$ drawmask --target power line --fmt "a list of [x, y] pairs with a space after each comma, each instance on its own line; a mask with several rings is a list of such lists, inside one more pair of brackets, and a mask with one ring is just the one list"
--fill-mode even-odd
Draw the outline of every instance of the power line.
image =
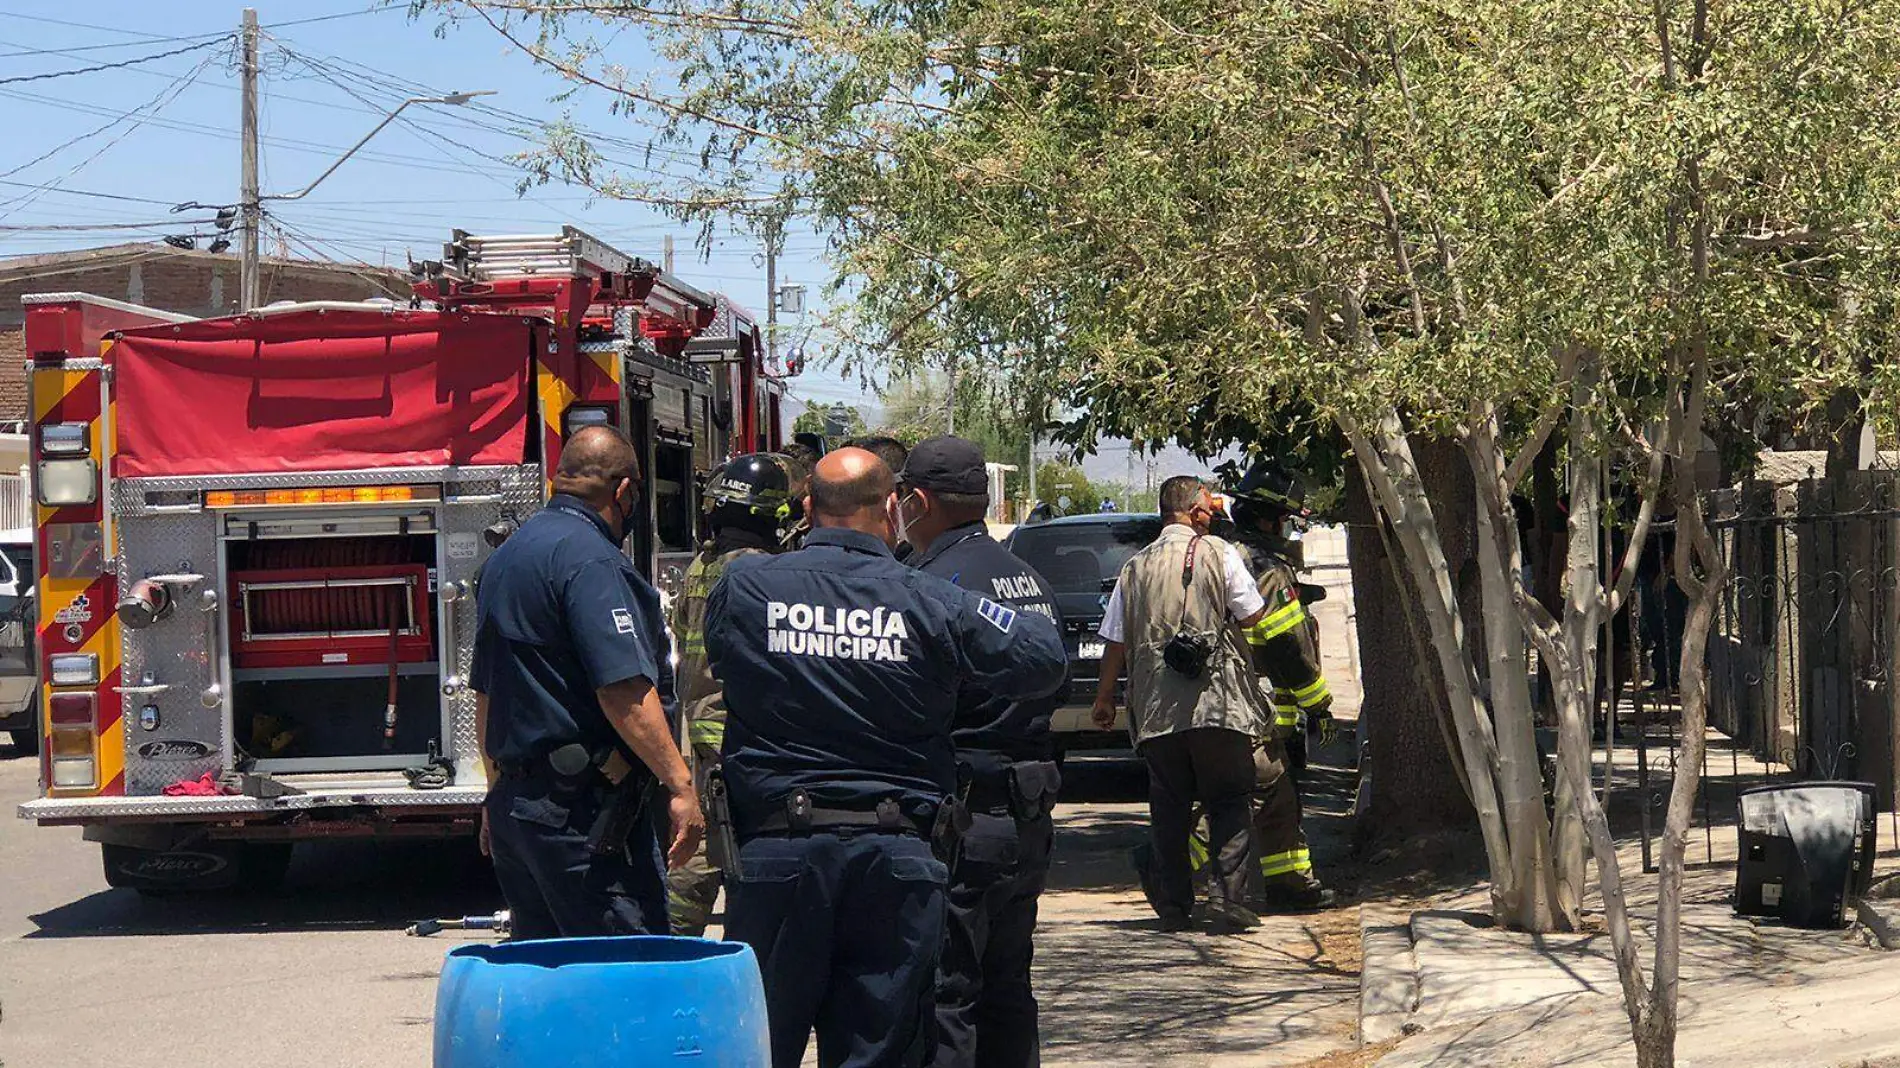
[[163, 52], [116, 62], [89, 67], [4, 78], [0, 78], [0, 85], [37, 81], [124, 68], [195, 51], [214, 46], [229, 40], [231, 35], [225, 36]]
[[385, 5], [373, 7], [263, 25], [262, 29], [274, 29], [325, 22], [340, 19], [351, 18], [400, 9]]
[[[157, 96], [137, 110], [146, 112], [110, 140], [74, 165], [63, 174], [41, 185], [37, 190], [0, 203], [0, 207], [11, 205], [26, 206], [40, 199], [47, 191], [77, 173], [153, 119], [156, 113], [175, 101], [212, 63], [216, 57], [206, 57], [192, 70], [175, 81]], [[18, 212], [19, 208], [14, 207], [0, 214], [0, 220]], [[128, 116], [119, 116], [120, 122]]]
[[168, 37], [114, 27], [80, 23], [10, 11], [0, 11], [0, 17], [12, 18], [98, 32], [105, 32], [140, 38], [147, 42], [165, 42], [187, 39], [176, 37]]
[[[481, 170], [468, 166], [445, 167], [425, 158], [370, 151], [356, 153], [356, 158], [401, 165], [412, 168], [447, 173], [480, 174]], [[115, 114], [111, 110], [92, 105], [40, 96], [16, 90], [0, 90], [0, 96], [83, 113], [105, 116]], [[180, 120], [162, 119], [148, 119], [147, 125], [229, 141], [237, 139], [238, 135], [230, 130]], [[339, 146], [279, 137], [261, 139], [264, 143], [285, 150], [332, 156], [344, 149]]]
[[106, 132], [121, 123], [158, 104], [178, 83], [174, 81], [149, 101], [135, 108], [112, 117], [106, 124], [61, 143], [29, 161], [4, 172], [0, 172], [0, 178], [12, 176], [47, 159], [68, 147]]
[[[166, 206], [171, 206], [176, 201], [85, 190], [75, 189], [68, 187], [54, 187], [45, 190], [49, 193]], [[45, 188], [41, 184], [0, 179], [0, 185], [31, 189]]]
[[23, 47], [16, 51], [0, 53], [0, 59], [28, 56], [59, 55], [76, 56], [80, 53], [103, 50], [150, 46], [154, 43], [167, 43], [175, 41], [195, 41], [213, 39], [228, 35], [228, 33], [213, 33], [185, 37], [163, 38], [148, 40], [125, 41], [74, 46], [69, 48], [33, 47]]
[[214, 218], [194, 219], [177, 219], [173, 218], [146, 222], [25, 225], [0, 225], [0, 232], [22, 233], [83, 231], [140, 230], [202, 225], [214, 225], [219, 221]]

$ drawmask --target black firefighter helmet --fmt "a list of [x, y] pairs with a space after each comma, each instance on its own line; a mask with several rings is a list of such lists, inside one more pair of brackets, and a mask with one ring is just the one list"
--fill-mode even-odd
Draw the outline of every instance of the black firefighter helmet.
[[1244, 530], [1258, 519], [1276, 519], [1290, 516], [1303, 518], [1311, 515], [1305, 506], [1305, 488], [1299, 477], [1270, 460], [1262, 460], [1255, 463], [1245, 474], [1229, 495], [1233, 503], [1233, 518]]
[[712, 472], [702, 493], [702, 509], [712, 531], [732, 525], [769, 535], [774, 533], [794, 518], [795, 504], [793, 500], [794, 479], [793, 466], [787, 457], [774, 453], [751, 453], [732, 458]]

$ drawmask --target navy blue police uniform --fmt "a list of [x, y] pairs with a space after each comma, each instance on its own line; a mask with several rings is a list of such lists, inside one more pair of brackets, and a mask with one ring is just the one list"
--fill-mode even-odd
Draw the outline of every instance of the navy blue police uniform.
[[[1049, 727], [1062, 692], [1025, 700], [999, 696], [971, 680], [958, 687], [954, 740], [958, 762], [970, 782], [968, 801], [973, 815], [948, 889], [945, 939], [937, 980], [935, 1068], [1023, 1068], [1040, 1064], [1038, 1010], [1030, 982], [1038, 901], [1047, 879], [1053, 840], [1053, 807], [1060, 784]], [[1060, 615], [1043, 577], [991, 537], [984, 521], [976, 520], [945, 530], [908, 563], [1015, 610], [1048, 618], [1061, 630]], [[988, 494], [988, 478], [981, 447], [966, 439], [940, 435], [917, 444], [899, 478], [900, 492], [918, 489], [973, 498]]]
[[775, 1068], [797, 1068], [814, 1028], [823, 1068], [916, 1068], [928, 1055], [936, 965], [943, 936], [946, 866], [934, 852], [930, 830], [958, 783], [952, 733], [957, 685], [966, 678], [1000, 695], [1027, 699], [1056, 691], [1067, 673], [1063, 646], [1051, 621], [991, 601], [898, 563], [880, 538], [846, 529], [819, 528], [797, 552], [735, 560], [708, 599], [704, 644], [729, 700], [722, 764], [738, 847], [738, 870], [728, 883], [727, 936], [753, 946], [763, 971]]
[[477, 627], [470, 685], [488, 698], [487, 752], [501, 772], [485, 803], [493, 861], [517, 939], [668, 933], [664, 865], [651, 817], [637, 820], [623, 847], [597, 851], [588, 842], [615, 794], [600, 767], [617, 751], [638, 778], [619, 787], [652, 795], [657, 784], [604, 716], [595, 690], [642, 677], [657, 687], [670, 720], [678, 723], [674, 684], [659, 595], [631, 566], [606, 522], [578, 498], [557, 494], [485, 561], [477, 596]]

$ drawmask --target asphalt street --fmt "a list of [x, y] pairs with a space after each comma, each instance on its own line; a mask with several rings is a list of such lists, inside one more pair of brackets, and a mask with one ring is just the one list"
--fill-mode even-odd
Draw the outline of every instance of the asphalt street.
[[[221, 895], [152, 899], [104, 885], [97, 846], [83, 841], [77, 828], [41, 828], [14, 817], [18, 803], [35, 795], [37, 764], [0, 743], [0, 1065], [9, 1068], [178, 1068], [185, 1065], [242, 1063], [280, 1068], [415, 1067], [429, 1062], [436, 981], [445, 952], [480, 935], [449, 933], [425, 940], [403, 936], [403, 927], [417, 919], [491, 912], [501, 901], [479, 858], [464, 850], [410, 843], [325, 843], [300, 845], [285, 889], [266, 896]], [[1054, 916], [1087, 917], [1077, 931], [1097, 929], [1103, 913], [1097, 901], [1120, 900], [1108, 913], [1139, 918], [1138, 901], [1121, 860], [1145, 823], [1144, 780], [1136, 763], [1110, 759], [1071, 762], [1070, 801], [1061, 811], [1056, 887], [1045, 903]], [[1127, 1041], [1120, 1027], [1097, 1028], [1079, 1013], [1096, 1009], [1084, 977], [1103, 966], [1093, 953], [1065, 954], [1053, 944], [1046, 971], [1055, 1005], [1073, 998], [1079, 1015], [1049, 1036], [1084, 1062]], [[1083, 989], [1067, 996], [1060, 989], [1079, 979]]]

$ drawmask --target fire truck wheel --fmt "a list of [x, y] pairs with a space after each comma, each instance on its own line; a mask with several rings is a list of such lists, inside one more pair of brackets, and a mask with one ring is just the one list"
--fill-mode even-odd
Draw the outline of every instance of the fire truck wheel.
[[269, 893], [280, 889], [285, 881], [293, 854], [293, 844], [288, 842], [248, 842], [243, 844], [239, 856], [238, 889], [252, 893]]
[[33, 756], [38, 754], [40, 738], [38, 732], [34, 730], [10, 731], [10, 737], [13, 750], [16, 756]]

